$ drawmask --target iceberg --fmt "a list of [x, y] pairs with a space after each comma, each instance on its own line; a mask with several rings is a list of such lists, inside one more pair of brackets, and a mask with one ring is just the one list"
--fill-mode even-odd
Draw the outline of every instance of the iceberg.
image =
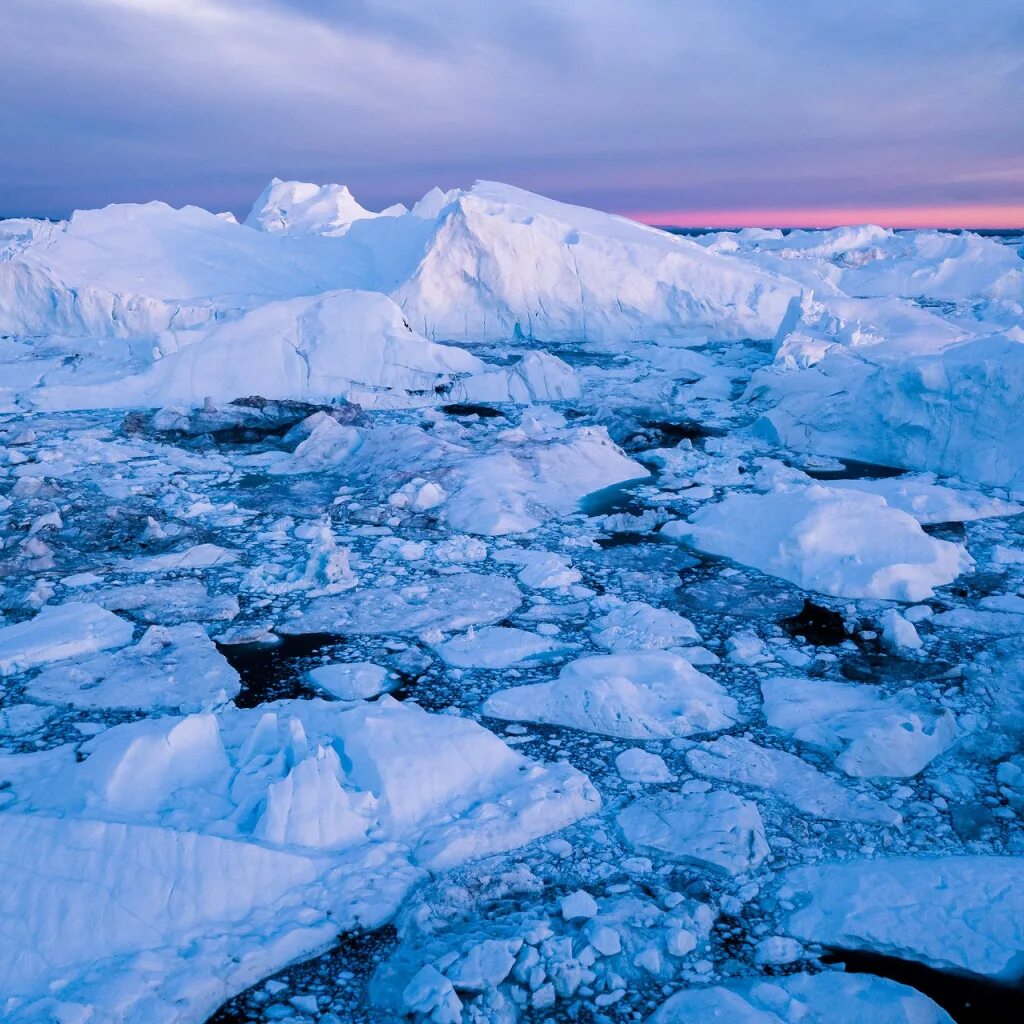
[[881, 495], [817, 485], [763, 494], [731, 493], [718, 503], [706, 506], [685, 522], [675, 521], [664, 525], [660, 535], [683, 541], [699, 550], [727, 557], [795, 583], [804, 589], [842, 597], [918, 602], [932, 595], [935, 588], [949, 583], [974, 563], [962, 546], [928, 536], [910, 514], [889, 505]]

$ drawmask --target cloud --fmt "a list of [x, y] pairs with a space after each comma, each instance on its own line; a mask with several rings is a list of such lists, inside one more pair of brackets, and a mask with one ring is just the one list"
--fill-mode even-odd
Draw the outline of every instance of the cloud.
[[495, 177], [570, 199], [618, 209], [667, 209], [1024, 199], [1020, 177], [995, 173], [1024, 159], [1024, 89], [1024, 7], [1015, 0], [986, 0], [984, 11], [920, 0], [774, 0], [691, 0], [483, 3], [474, 0], [75, 0], [6, 0], [0, 129], [8, 141], [0, 167], [0, 210], [60, 214], [76, 206], [153, 197], [242, 210], [270, 175], [345, 181], [370, 205], [412, 199], [435, 183], [447, 186]]

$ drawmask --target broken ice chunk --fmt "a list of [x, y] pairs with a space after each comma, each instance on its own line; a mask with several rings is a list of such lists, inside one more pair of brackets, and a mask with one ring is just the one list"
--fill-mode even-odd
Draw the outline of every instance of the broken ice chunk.
[[770, 853], [760, 812], [754, 803], [722, 790], [678, 794], [665, 792], [640, 798], [617, 814], [616, 820], [630, 845], [640, 853], [657, 853], [675, 861], [690, 863], [736, 875], [757, 867]]
[[0, 676], [13, 674], [38, 665], [120, 647], [130, 642], [133, 634], [133, 624], [94, 604], [72, 602], [62, 605], [44, 607], [33, 619], [0, 628]]
[[476, 630], [471, 629], [465, 634], [451, 638], [436, 645], [436, 650], [446, 664], [460, 668], [500, 669], [523, 663], [535, 664], [556, 659], [560, 656], [578, 649], [578, 645], [559, 642], [527, 631], [511, 627], [495, 626]]
[[111, 653], [102, 653], [70, 665], [54, 666], [46, 669], [28, 683], [28, 692], [38, 700], [95, 708], [174, 708], [189, 712], [201, 710], [208, 705], [227, 702], [241, 690], [239, 677], [196, 622], [177, 626], [154, 626], [149, 628], [138, 643]]
[[875, 688], [816, 679], [776, 678], [762, 682], [765, 716], [770, 726], [791, 733], [797, 740], [821, 747], [837, 755], [836, 764], [850, 776], [909, 777], [915, 775], [951, 746], [957, 738], [956, 721], [948, 710], [931, 706], [913, 696], [882, 697]]
[[498, 691], [485, 702], [484, 713], [496, 718], [561, 725], [596, 733], [630, 739], [663, 739], [726, 728], [738, 721], [738, 705], [719, 684], [697, 670], [682, 657], [666, 652], [650, 652], [638, 654], [598, 656], [576, 660], [563, 668], [557, 680]]
[[387, 669], [368, 662], [355, 662], [353, 663], [339, 663], [319, 666], [310, 670], [308, 675], [310, 682], [343, 701], [368, 699], [376, 696], [389, 688]]
[[963, 547], [928, 536], [908, 513], [889, 507], [881, 496], [814, 485], [765, 494], [733, 493], [717, 504], [701, 508], [688, 522], [674, 521], [663, 527], [660, 535], [680, 540], [710, 554], [722, 555], [810, 590], [844, 597], [917, 602], [931, 596], [934, 588], [948, 584], [974, 563]]
[[715, 740], [696, 746], [686, 753], [687, 766], [696, 773], [723, 781], [753, 786], [770, 791], [775, 797], [813, 817], [844, 821], [858, 821], [897, 824], [902, 820], [900, 814], [881, 802], [850, 791], [799, 758], [783, 751], [762, 747], [741, 737], [723, 736]]

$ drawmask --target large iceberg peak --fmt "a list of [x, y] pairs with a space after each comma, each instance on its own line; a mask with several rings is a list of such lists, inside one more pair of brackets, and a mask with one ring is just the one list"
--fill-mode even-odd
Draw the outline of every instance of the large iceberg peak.
[[275, 177], [261, 193], [245, 221], [246, 225], [268, 233], [301, 235], [314, 234], [338, 236], [346, 233], [351, 224], [358, 220], [383, 216], [393, 216], [407, 212], [403, 206], [393, 206], [379, 213], [365, 209], [355, 198], [347, 186], [335, 184], [318, 185], [300, 181], [284, 181]]

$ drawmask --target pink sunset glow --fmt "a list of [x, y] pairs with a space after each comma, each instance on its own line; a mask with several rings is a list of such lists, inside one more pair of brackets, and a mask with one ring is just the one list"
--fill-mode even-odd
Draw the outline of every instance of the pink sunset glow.
[[625, 213], [633, 219], [655, 225], [698, 228], [781, 227], [823, 228], [841, 225], [872, 224], [895, 228], [988, 228], [1007, 229], [1024, 228], [1024, 204], [970, 204], [966, 205], [904, 206], [858, 206], [827, 208], [777, 208], [694, 210], [669, 210]]

